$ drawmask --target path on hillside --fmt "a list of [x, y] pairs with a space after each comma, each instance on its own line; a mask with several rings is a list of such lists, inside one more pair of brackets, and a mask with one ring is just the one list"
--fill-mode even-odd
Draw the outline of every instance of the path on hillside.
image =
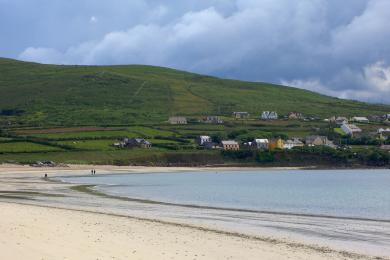
[[137, 96], [146, 84], [147, 82], [148, 81], [144, 81], [138, 89], [133, 95], [133, 100], [136, 96], [137, 98]]

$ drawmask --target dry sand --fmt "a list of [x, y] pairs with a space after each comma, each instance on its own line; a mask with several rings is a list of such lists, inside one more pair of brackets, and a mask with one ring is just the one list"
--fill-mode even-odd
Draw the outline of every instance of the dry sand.
[[308, 248], [302, 248], [270, 242], [221, 234], [215, 232], [199, 230], [192, 228], [139, 220], [130, 218], [76, 211], [17, 204], [0, 203], [0, 259], [7, 259], [99, 259], [264, 259], [306, 259], [310, 260], [329, 259], [355, 259], [335, 253], [325, 253]]

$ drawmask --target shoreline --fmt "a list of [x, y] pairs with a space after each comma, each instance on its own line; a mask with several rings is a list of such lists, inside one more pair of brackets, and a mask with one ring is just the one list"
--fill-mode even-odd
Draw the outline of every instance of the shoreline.
[[[118, 201], [114, 198], [105, 198], [71, 189], [77, 185], [51, 180], [51, 177], [74, 176], [90, 175], [91, 165], [73, 165], [69, 167], [41, 168], [26, 166], [0, 165], [0, 205], [11, 204], [9, 213], [14, 219], [15, 223], [24, 220], [24, 214], [30, 214], [25, 212], [21, 215], [14, 213], [27, 210], [36, 212], [37, 216], [57, 219], [50, 214], [43, 213], [59, 210], [59, 218], [65, 221], [67, 217], [74, 215], [83, 215], [82, 220], [92, 221], [101, 217], [107, 221], [105, 225], [109, 226], [124, 218], [131, 222], [138, 221], [138, 224], [130, 223], [120, 225], [127, 228], [137, 228], [141, 225], [159, 225], [158, 234], [169, 233], [169, 229], [181, 229], [176, 233], [183, 239], [189, 239], [194, 232], [198, 235], [196, 240], [206, 242], [202, 237], [211, 236], [210, 240], [222, 245], [210, 251], [205, 245], [199, 245], [199, 251], [204, 251], [205, 256], [198, 259], [225, 259], [230, 257], [234, 259], [282, 259], [288, 256], [294, 259], [387, 259], [388, 254], [368, 254], [335, 248], [312, 241], [297, 240], [273, 236], [273, 232], [240, 232], [233, 228], [223, 228], [219, 226], [207, 225], [203, 222], [183, 221], [160, 215], [171, 207], [177, 207], [177, 205], [149, 205], [140, 201]], [[97, 166], [96, 170], [102, 174], [198, 171], [210, 171], [210, 168], [195, 168], [179, 167], [175, 168], [155, 167], [127, 167]], [[265, 216], [269, 213], [269, 217], [273, 222], [279, 218], [281, 222], [290, 221], [307, 221], [312, 216], [280, 215], [269, 212], [242, 212], [251, 216], [260, 215]], [[148, 259], [152, 257], [146, 252], [157, 249], [146, 243], [142, 245], [146, 255], [140, 256], [136, 259]], [[54, 223], [50, 220], [47, 228], [55, 228], [65, 232], [66, 226], [63, 222]], [[250, 251], [256, 252], [252, 255], [240, 252], [247, 243], [255, 244]], [[149, 241], [157, 238], [153, 232], [143, 235], [143, 241]], [[36, 222], [27, 224], [25, 233], [30, 237], [31, 228], [36, 229]], [[34, 246], [39, 248], [45, 243], [43, 239], [37, 237]], [[119, 227], [114, 235], [103, 231], [103, 236], [112, 236], [116, 244]], [[176, 244], [172, 242], [164, 246], [170, 248], [170, 252], [175, 250]], [[89, 236], [96, 234], [93, 227], [85, 231]], [[223, 249], [228, 247], [234, 249], [228, 257]], [[0, 231], [6, 228], [4, 221], [0, 216]], [[243, 242], [238, 246], [226, 241], [236, 241], [238, 239]], [[204, 209], [198, 208], [202, 211], [221, 211], [216, 208]], [[84, 243], [75, 237], [75, 243], [70, 247], [77, 247], [77, 243]], [[45, 173], [50, 173], [50, 178], [46, 180], [41, 177]], [[338, 221], [361, 222], [361, 220], [335, 220]], [[0, 237], [0, 251], [5, 242]], [[186, 254], [182, 254], [176, 259], [186, 259]], [[255, 170], [271, 170], [268, 168], [251, 168]], [[292, 170], [283, 168], [273, 168], [273, 170]], [[19, 243], [21, 238], [18, 238], [12, 242]], [[67, 243], [65, 241], [53, 239], [60, 243]], [[161, 255], [158, 259], [170, 259]], [[116, 252], [110, 251], [114, 255], [121, 258]], [[151, 211], [152, 207], [156, 207], [157, 211]], [[263, 253], [271, 251], [273, 252], [269, 255]], [[333, 219], [328, 219], [328, 223], [332, 223]], [[94, 249], [94, 254], [101, 249]], [[189, 215], [194, 210], [189, 209]], [[217, 255], [209, 256], [212, 252]], [[231, 168], [218, 170], [232, 170]], [[382, 225], [389, 225], [385, 221]], [[131, 239], [128, 243], [135, 243]], [[316, 217], [322, 220], [323, 216]], [[122, 249], [116, 248], [119, 253]], [[113, 204], [119, 206], [112, 208]], [[37, 257], [29, 259], [42, 259]], [[234, 170], [242, 170], [241, 167]], [[226, 209], [227, 215], [230, 209]], [[71, 259], [83, 259], [74, 257]], [[77, 231], [72, 227], [73, 232]], [[29, 207], [39, 207], [34, 209]], [[168, 240], [173, 238], [168, 236]]]
[[130, 173], [134, 172], [137, 173], [173, 172], [194, 171], [198, 172], [207, 171], [239, 171], [243, 170], [250, 171], [271, 171], [294, 170], [368, 170], [381, 170], [390, 169], [386, 167], [345, 167], [322, 167], [314, 166], [292, 167], [268, 167], [236, 166], [217, 166], [187, 167], [171, 166], [167, 167], [157, 166], [127, 166], [105, 165], [83, 164], [68, 164], [59, 166], [47, 167], [35, 167], [30, 165], [2, 163], [4, 164], [0, 164], [0, 173], [27, 172], [56, 172], [60, 171], [65, 173], [70, 171], [74, 175], [78, 175], [78, 171], [84, 171], [88, 175], [91, 169], [94, 169], [100, 172], [108, 173], [108, 174], [125, 172]]

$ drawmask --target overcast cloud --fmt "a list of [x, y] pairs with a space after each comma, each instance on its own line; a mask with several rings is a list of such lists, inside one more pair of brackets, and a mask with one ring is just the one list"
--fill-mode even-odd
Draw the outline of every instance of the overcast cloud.
[[94, 1], [90, 0], [0, 0], [0, 56], [4, 56], [46, 63], [69, 64], [145, 64], [165, 66], [224, 77], [255, 81], [266, 81], [300, 87], [335, 96], [375, 102], [390, 103], [390, 0], [185, 0], [131, 0]]

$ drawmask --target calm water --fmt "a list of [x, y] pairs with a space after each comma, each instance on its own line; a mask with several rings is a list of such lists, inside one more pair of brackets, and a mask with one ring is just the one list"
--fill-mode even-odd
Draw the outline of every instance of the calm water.
[[126, 174], [63, 178], [63, 181], [86, 184], [97, 184], [98, 190], [114, 195], [164, 202], [237, 209], [242, 209], [288, 213], [350, 217], [390, 220], [390, 170], [307, 171], [293, 170], [291, 171], [246, 171], [200, 172], [137, 174]]

